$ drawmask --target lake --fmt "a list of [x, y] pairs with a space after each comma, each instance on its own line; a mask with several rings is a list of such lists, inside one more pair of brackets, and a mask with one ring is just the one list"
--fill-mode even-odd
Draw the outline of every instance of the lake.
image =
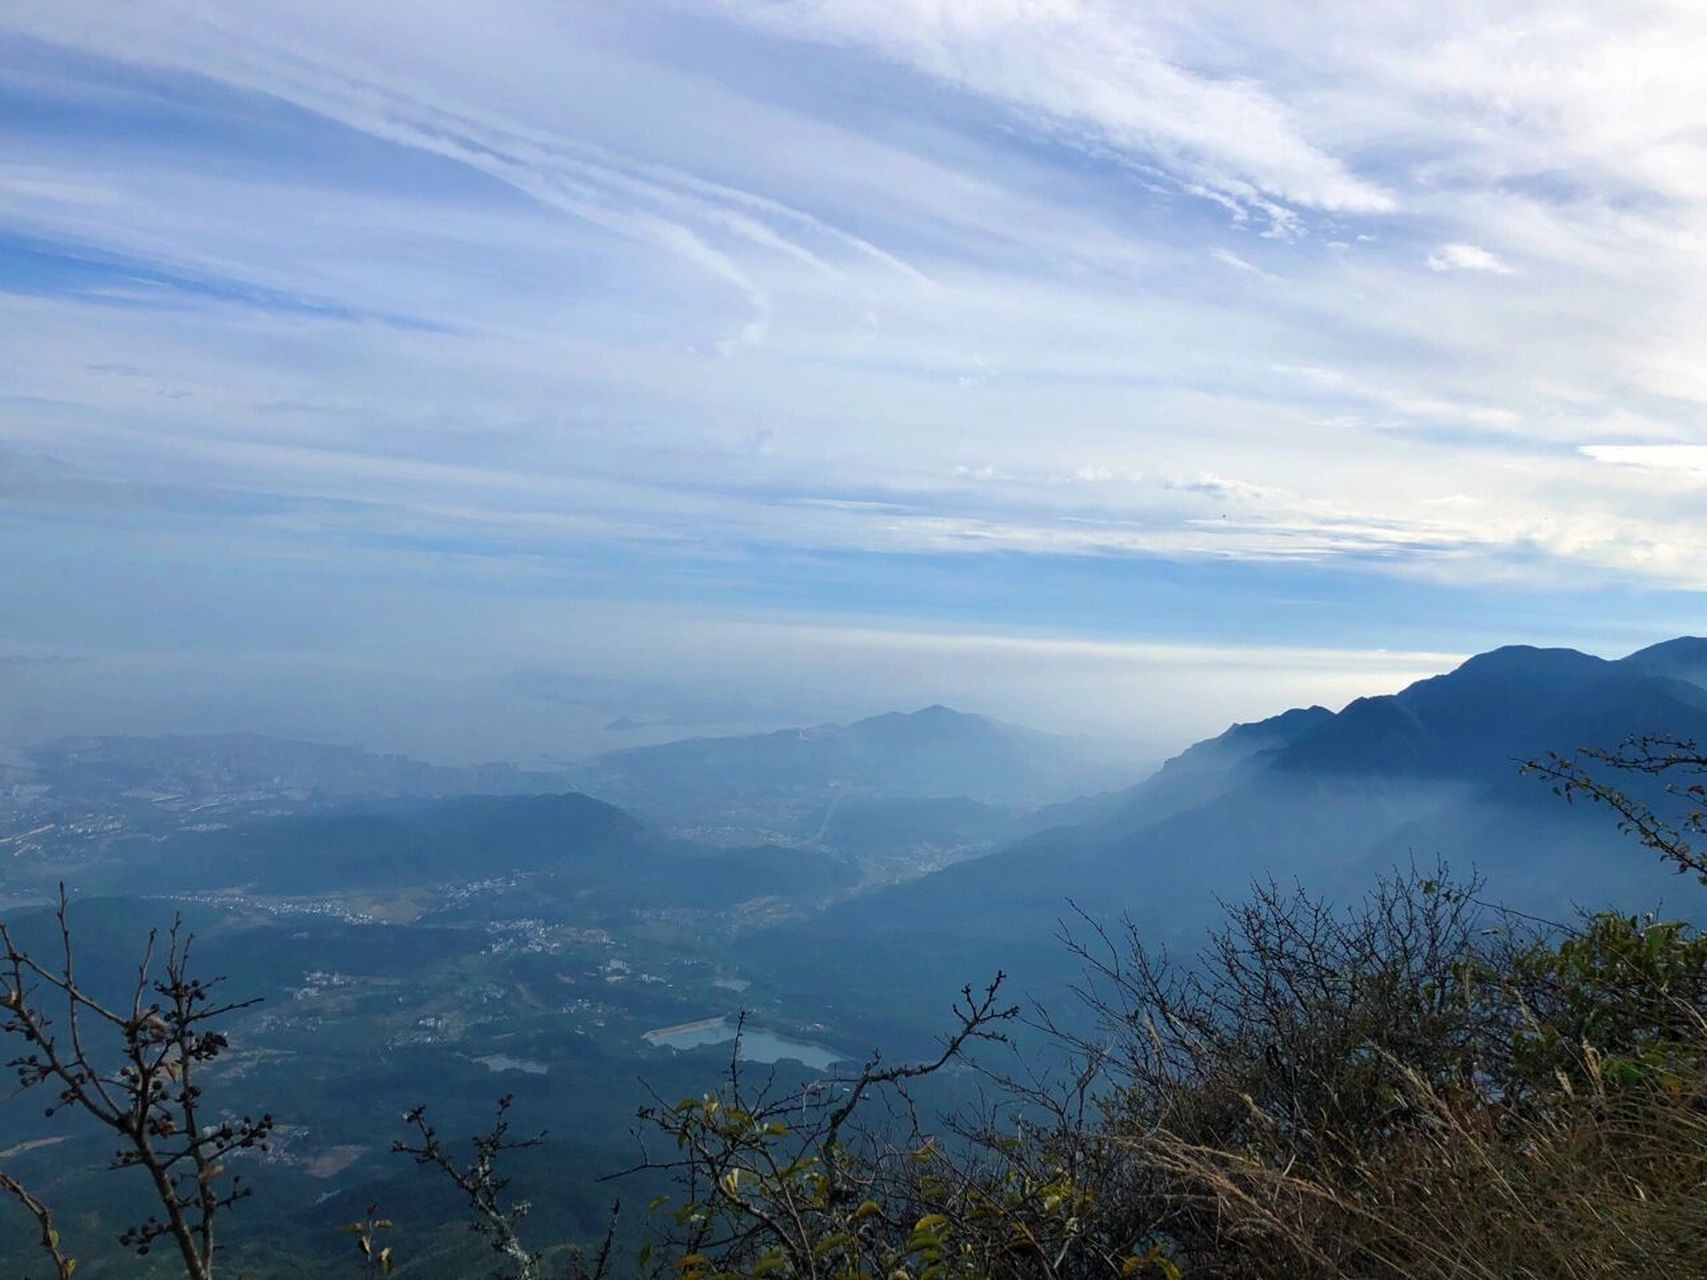
[[[786, 1060], [797, 1061], [810, 1068], [821, 1070], [826, 1069], [846, 1056], [823, 1045], [795, 1039], [749, 1026], [741, 1032], [741, 1058], [746, 1061], [768, 1064]], [[648, 1031], [643, 1038], [652, 1045], [680, 1050], [729, 1042], [736, 1036], [736, 1024], [726, 1017], [715, 1017]]]
[[476, 1057], [474, 1060], [493, 1072], [515, 1071], [530, 1074], [545, 1075], [550, 1070], [547, 1064], [527, 1059], [517, 1058], [499, 1054]]

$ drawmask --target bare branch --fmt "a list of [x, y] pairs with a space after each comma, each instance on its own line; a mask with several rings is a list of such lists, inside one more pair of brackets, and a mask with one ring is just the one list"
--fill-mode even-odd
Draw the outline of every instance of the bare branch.
[[505, 1203], [504, 1194], [510, 1180], [499, 1172], [500, 1157], [508, 1153], [538, 1146], [546, 1140], [544, 1132], [522, 1139], [511, 1138], [509, 1115], [514, 1096], [506, 1094], [499, 1099], [493, 1128], [471, 1140], [475, 1154], [467, 1164], [458, 1163], [446, 1149], [422, 1105], [411, 1110], [402, 1117], [417, 1136], [415, 1141], [394, 1140], [392, 1151], [413, 1157], [417, 1164], [438, 1169], [462, 1194], [476, 1216], [470, 1225], [512, 1267], [515, 1280], [540, 1280], [540, 1255], [526, 1248], [518, 1235], [518, 1225], [530, 1210], [527, 1201]]
[[[117, 1135], [120, 1141], [111, 1168], [140, 1168], [148, 1177], [158, 1209], [120, 1235], [119, 1242], [145, 1256], [161, 1238], [172, 1239], [190, 1280], [212, 1280], [216, 1258], [215, 1219], [251, 1193], [238, 1174], [225, 1179], [224, 1157], [240, 1149], [266, 1148], [274, 1123], [270, 1115], [203, 1123], [200, 1069], [226, 1051], [228, 1039], [210, 1024], [253, 1005], [256, 1001], [215, 1002], [219, 979], [205, 980], [190, 976], [191, 937], [174, 921], [162, 977], [152, 977], [157, 935], [151, 932], [138, 968], [128, 1014], [119, 1014], [87, 993], [77, 975], [67, 895], [62, 884], [56, 909], [61, 961], [51, 970], [25, 951], [0, 923], [0, 1005], [8, 1014], [0, 1032], [21, 1038], [26, 1051], [6, 1064], [25, 1089], [49, 1084], [58, 1091], [46, 1114], [74, 1107]], [[84, 1033], [86, 1018], [116, 1034], [116, 1066], [102, 1066]], [[44, 989], [64, 1000], [63, 1038], [35, 994]]]
[[40, 1246], [54, 1267], [57, 1280], [70, 1280], [76, 1267], [76, 1261], [62, 1252], [60, 1245], [60, 1236], [49, 1208], [14, 1177], [0, 1171], [0, 1191], [16, 1200], [36, 1221]]

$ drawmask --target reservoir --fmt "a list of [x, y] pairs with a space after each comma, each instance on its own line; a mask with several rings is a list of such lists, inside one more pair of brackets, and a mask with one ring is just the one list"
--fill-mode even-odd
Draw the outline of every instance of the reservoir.
[[[768, 1064], [786, 1060], [796, 1061], [814, 1069], [826, 1069], [844, 1056], [823, 1045], [794, 1039], [749, 1026], [741, 1032], [741, 1058], [746, 1061]], [[643, 1038], [654, 1046], [684, 1049], [730, 1042], [736, 1035], [736, 1025], [727, 1017], [714, 1017], [648, 1031]]]
[[515, 1071], [530, 1074], [545, 1075], [549, 1069], [547, 1064], [527, 1059], [511, 1057], [503, 1054], [494, 1054], [473, 1059], [493, 1072]]

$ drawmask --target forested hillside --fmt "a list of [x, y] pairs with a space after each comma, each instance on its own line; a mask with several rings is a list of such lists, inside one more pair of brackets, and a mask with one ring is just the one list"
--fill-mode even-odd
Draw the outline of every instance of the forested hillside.
[[[67, 972], [57, 917], [33, 908], [9, 916], [16, 1011], [19, 1084], [72, 1090], [64, 1117], [0, 1107], [7, 1171], [79, 1246], [81, 1276], [126, 1275], [106, 1240], [147, 1184], [99, 1169], [111, 1144], [69, 1083], [132, 1042], [162, 1076], [160, 1139], [186, 1132], [171, 1066], [209, 1031], [153, 1044], [134, 1021], [181, 987], [160, 965], [224, 980], [203, 997], [225, 1025], [197, 1076], [239, 1144], [209, 1156], [270, 1207], [251, 1221], [247, 1195], [220, 1207], [225, 1271], [267, 1277], [335, 1272], [353, 1222], [400, 1276], [461, 1277], [473, 1263], [456, 1221], [470, 1210], [523, 1276], [534, 1251], [595, 1268], [609, 1195], [628, 1200], [603, 1260], [609, 1270], [816, 1274], [818, 1249], [857, 1272], [934, 1266], [969, 1275], [1034, 1274], [1008, 1233], [1049, 1238], [1056, 1274], [1267, 1275], [1250, 1251], [1334, 1268], [1432, 1265], [1414, 1237], [1427, 1223], [1368, 1220], [1370, 1194], [1458, 1195], [1476, 1160], [1499, 1166], [1507, 1182], [1541, 1174], [1503, 1166], [1526, 1144], [1558, 1161], [1607, 1137], [1579, 1107], [1653, 1107], [1618, 1122], [1685, 1133], [1706, 952], [1689, 923], [1702, 915], [1686, 807], [1698, 760], [1684, 740], [1707, 729], [1701, 641], [1680, 640], [1613, 663], [1562, 650], [1501, 649], [1392, 695], [1235, 725], [1125, 789], [1044, 807], [927, 794], [851, 796], [829, 809], [816, 844], [698, 845], [582, 794], [376, 799], [87, 843], [65, 919], [78, 962]], [[466, 1142], [499, 1094], [513, 1097], [493, 1154], [539, 1207], [523, 1228], [501, 1193], [458, 1184]], [[1404, 1168], [1370, 1165], [1368, 1128], [1405, 1115], [1489, 1135], [1494, 1147], [1390, 1147]], [[189, 957], [160, 938], [138, 1015], [129, 1014], [146, 927], [177, 915]], [[1009, 844], [935, 868], [916, 851], [971, 834]], [[80, 1005], [86, 1049], [53, 1006], [55, 983], [109, 1003]], [[686, 1172], [694, 1211], [635, 1212]], [[1678, 740], [1576, 756], [1657, 725]], [[17, 859], [13, 892], [46, 882], [50, 863]], [[165, 1235], [153, 1235], [151, 1274], [175, 1276]], [[1592, 1191], [1625, 1215], [1628, 1195], [1602, 1182]], [[1677, 1178], [1688, 1147], [1655, 1152]], [[1613, 1089], [1657, 1079], [1664, 1098]], [[894, 1163], [910, 1142], [929, 1160]]]

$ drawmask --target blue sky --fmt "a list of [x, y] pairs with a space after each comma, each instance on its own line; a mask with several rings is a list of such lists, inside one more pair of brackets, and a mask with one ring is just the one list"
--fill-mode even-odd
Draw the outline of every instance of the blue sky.
[[660, 735], [848, 716], [939, 700], [1060, 729], [1129, 736], [1158, 749], [1291, 704], [1386, 690], [1499, 642], [1567, 643], [1610, 654], [1702, 626], [1707, 302], [1707, 22], [1697, 5], [1136, 5], [1120, 0], [683, 0], [679, 3], [148, 3], [102, 8], [22, 0], [0, 11], [0, 568], [0, 742], [66, 732], [265, 729], [453, 757], [566, 755], [631, 740], [602, 726], [624, 716]]

